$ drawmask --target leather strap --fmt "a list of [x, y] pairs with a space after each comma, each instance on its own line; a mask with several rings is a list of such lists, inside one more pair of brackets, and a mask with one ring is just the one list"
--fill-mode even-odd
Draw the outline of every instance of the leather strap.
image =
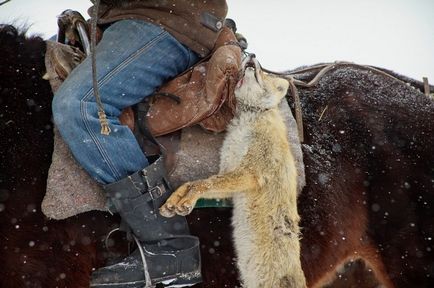
[[145, 201], [152, 201], [159, 198], [171, 190], [169, 183], [166, 179], [166, 171], [163, 157], [160, 157], [153, 163], [142, 170], [140, 170], [131, 175], [113, 183], [108, 184], [103, 187], [109, 196], [115, 198], [134, 198], [141, 194], [145, 197]]
[[160, 157], [153, 163], [149, 166], [142, 170], [141, 169], [142, 176], [147, 186], [147, 191], [149, 196], [151, 200], [157, 199], [170, 190], [169, 182], [165, 179], [167, 174], [164, 163], [164, 158]]

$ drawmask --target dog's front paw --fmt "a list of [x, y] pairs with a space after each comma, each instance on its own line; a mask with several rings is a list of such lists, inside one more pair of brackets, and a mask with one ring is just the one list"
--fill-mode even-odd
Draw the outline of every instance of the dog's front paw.
[[183, 216], [187, 215], [191, 213], [198, 199], [200, 194], [196, 186], [196, 183], [192, 183], [188, 182], [179, 187], [167, 200], [164, 205], [160, 207], [160, 214], [165, 217], [172, 217], [177, 214]]
[[165, 217], [172, 217], [176, 215], [177, 213], [177, 206], [179, 202], [188, 192], [190, 188], [190, 183], [188, 182], [179, 187], [177, 190], [172, 193], [172, 194], [166, 201], [159, 209], [161, 215]]
[[198, 200], [191, 197], [185, 196], [187, 197], [185, 197], [179, 201], [175, 208], [176, 214], [183, 216], [185, 216], [191, 213], [197, 201]]
[[176, 214], [174, 206], [171, 204], [166, 202], [164, 205], [159, 208], [159, 213], [163, 216], [169, 218], [175, 216]]

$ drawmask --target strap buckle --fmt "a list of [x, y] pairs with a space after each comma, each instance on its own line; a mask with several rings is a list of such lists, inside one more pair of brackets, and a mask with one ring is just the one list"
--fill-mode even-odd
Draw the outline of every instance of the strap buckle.
[[141, 171], [142, 182], [146, 185], [146, 190], [143, 191], [143, 195], [147, 192], [151, 200], [155, 200], [159, 198], [170, 189], [170, 185], [168, 183], [165, 177], [165, 173], [164, 164], [161, 157], [153, 163]]
[[152, 200], [154, 200], [160, 198], [166, 191], [166, 190], [163, 183], [158, 185], [151, 188], [147, 188], [150, 190], [148, 192]]

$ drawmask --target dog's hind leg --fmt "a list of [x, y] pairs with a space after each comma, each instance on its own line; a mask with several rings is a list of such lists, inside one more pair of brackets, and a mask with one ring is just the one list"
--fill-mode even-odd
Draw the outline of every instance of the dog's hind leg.
[[237, 256], [237, 264], [244, 287], [249, 288], [302, 288], [306, 287], [306, 282], [304, 273], [301, 266], [300, 255], [300, 229], [298, 225], [299, 217], [295, 210], [288, 211], [288, 209], [277, 209], [272, 212], [266, 202], [258, 202], [252, 203], [249, 198], [239, 194], [233, 198], [234, 207], [232, 223], [234, 230], [234, 243]]

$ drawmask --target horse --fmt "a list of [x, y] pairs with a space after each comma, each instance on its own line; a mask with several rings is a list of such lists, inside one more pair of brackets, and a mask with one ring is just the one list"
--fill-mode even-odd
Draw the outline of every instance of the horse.
[[[336, 65], [313, 86], [298, 88], [303, 118], [304, 141], [302, 146], [307, 183], [298, 199], [302, 230], [301, 247], [302, 266], [309, 287], [374, 287], [379, 284], [388, 287], [432, 287], [434, 283], [434, 254], [433, 250], [434, 222], [434, 101], [417, 90], [422, 88], [421, 83], [399, 75], [386, 77], [383, 70], [374, 70], [355, 65]], [[47, 175], [53, 147], [51, 108], [52, 93], [48, 81], [41, 79], [45, 72], [44, 59], [46, 44], [39, 36], [28, 37], [13, 26], [3, 25], [0, 29], [0, 49], [2, 56], [0, 68], [0, 257], [2, 264], [0, 271], [0, 287], [88, 287], [91, 272], [104, 265], [108, 259], [127, 253], [128, 248], [121, 234], [107, 240], [107, 233], [119, 225], [119, 218], [104, 212], [92, 211], [59, 221], [49, 220], [41, 213], [40, 204], [45, 192]], [[188, 220], [192, 233], [201, 239], [203, 283], [196, 287], [235, 287], [239, 285], [230, 230], [231, 210], [227, 208], [194, 209]], [[299, 80], [311, 81], [322, 65], [297, 69], [293, 71]], [[288, 101], [294, 110], [298, 104], [289, 96]]]

